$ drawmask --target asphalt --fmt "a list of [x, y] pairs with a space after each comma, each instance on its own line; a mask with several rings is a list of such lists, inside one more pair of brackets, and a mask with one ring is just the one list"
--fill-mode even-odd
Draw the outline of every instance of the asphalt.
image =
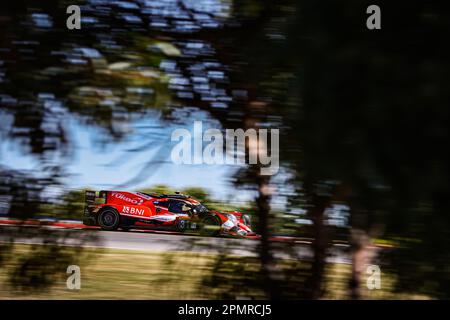
[[[87, 230], [49, 227], [35, 227], [29, 226], [23, 227], [12, 225], [2, 225], [0, 229], [0, 242], [6, 243], [13, 241], [14, 243], [44, 245], [53, 244], [65, 246], [78, 246], [94, 248], [102, 248], [159, 252], [186, 252], [219, 253], [243, 256], [257, 256], [259, 241], [254, 239], [225, 238], [215, 237], [202, 237], [197, 235], [175, 234], [161, 232], [119, 231], [106, 231], [91, 229]], [[311, 244], [306, 241], [296, 241], [273, 241], [272, 244], [275, 257], [285, 259], [299, 259], [303, 260], [312, 258]], [[334, 263], [349, 263], [348, 246], [340, 244], [331, 247], [328, 261]]]

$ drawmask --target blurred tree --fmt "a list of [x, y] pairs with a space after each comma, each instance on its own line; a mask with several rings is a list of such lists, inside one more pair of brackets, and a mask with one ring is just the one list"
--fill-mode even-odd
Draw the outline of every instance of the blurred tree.
[[84, 210], [85, 202], [85, 191], [89, 189], [80, 189], [78, 190], [72, 190], [66, 191], [55, 199], [46, 203], [41, 204], [41, 205], [37, 212], [38, 215], [46, 217], [53, 217], [57, 219], [69, 219], [80, 220], [81, 215]]
[[[147, 42], [149, 17], [133, 9], [111, 8], [112, 14], [90, 10], [91, 14], [101, 22], [93, 33], [89, 27], [66, 37], [64, 2], [52, 1], [33, 5], [34, 11], [48, 13], [55, 26], [50, 30], [34, 25], [28, 11], [31, 5], [27, 0], [14, 3], [5, 18], [0, 19], [4, 31], [0, 36], [0, 44], [9, 48], [0, 55], [7, 80], [0, 83], [2, 95], [0, 109], [14, 116], [12, 136], [21, 138], [34, 154], [43, 155], [50, 151], [63, 150], [68, 141], [57, 112], [60, 101], [68, 101], [68, 110], [76, 114], [88, 115], [93, 123], [108, 128], [112, 136], [121, 136], [116, 130], [116, 117], [153, 105], [166, 105], [170, 101], [164, 75], [155, 68], [166, 54], [177, 63], [176, 77], [189, 78], [197, 62], [214, 64], [219, 61], [227, 65], [227, 76], [210, 93], [224, 90], [232, 99], [225, 108], [212, 107], [210, 96], [205, 97], [195, 89], [180, 85], [190, 104], [211, 112], [225, 128], [282, 128], [281, 159], [295, 191], [287, 195], [291, 204], [307, 210], [312, 226], [314, 256], [306, 277], [291, 277], [304, 273], [304, 266], [294, 265], [282, 270], [273, 256], [274, 248], [269, 238], [273, 231], [273, 212], [271, 202], [277, 185], [274, 179], [260, 175], [260, 165], [250, 166], [236, 174], [235, 184], [256, 191], [255, 209], [262, 237], [259, 252], [260, 268], [250, 286], [262, 288], [268, 298], [282, 298], [286, 296], [317, 298], [323, 296], [324, 272], [329, 244], [333, 236], [325, 222], [325, 210], [335, 201], [348, 204], [351, 210], [349, 241], [351, 245], [353, 271], [350, 286], [350, 297], [361, 298], [361, 271], [370, 256], [370, 239], [376, 236], [393, 237], [399, 246], [387, 255], [391, 262], [386, 268], [397, 275], [398, 290], [416, 290], [437, 297], [448, 297], [450, 292], [449, 263], [449, 159], [446, 150], [449, 137], [448, 80], [448, 51], [444, 45], [449, 25], [441, 7], [435, 2], [412, 3], [408, 1], [378, 2], [382, 10], [382, 30], [368, 30], [365, 25], [367, 1], [351, 0], [346, 2], [281, 0], [249, 1], [234, 0], [232, 4], [232, 15], [219, 29], [195, 28], [188, 38], [197, 46], [207, 46], [213, 54], [193, 54], [188, 49], [186, 56], [178, 56], [177, 45], [187, 38], [185, 30], [152, 30], [151, 36], [158, 36], [173, 44], [159, 45], [153, 38]], [[13, 210], [28, 215], [35, 213], [37, 205], [21, 191], [15, 188], [19, 205], [26, 203], [27, 209]], [[149, 86], [157, 92], [156, 97], [136, 97], [127, 90], [128, 86]], [[181, 20], [186, 23], [195, 16], [193, 9], [178, 1], [179, 9], [188, 15]], [[138, 26], [120, 17], [131, 12], [144, 23]], [[157, 186], [152, 192], [172, 192], [167, 186]], [[52, 52], [65, 52], [56, 62]], [[252, 145], [247, 144], [248, 152], [258, 152]], [[160, 81], [141, 76], [149, 73]], [[26, 29], [15, 23], [25, 21]], [[96, 50], [76, 50], [86, 46]], [[109, 44], [100, 48], [103, 39]], [[102, 38], [111, 33], [113, 38]], [[40, 186], [51, 183], [40, 181]]]
[[[370, 2], [352, 1], [344, 3], [304, 1], [299, 23], [297, 40], [302, 43], [301, 62], [296, 70], [301, 84], [301, 94], [296, 107], [289, 112], [290, 127], [294, 129], [288, 143], [300, 141], [302, 148], [297, 151], [298, 167], [316, 181], [338, 181], [340, 198], [348, 203], [351, 209], [351, 240], [353, 259], [353, 274], [350, 285], [352, 298], [361, 297], [360, 273], [370, 254], [370, 238], [381, 235], [415, 238], [419, 243], [399, 241], [400, 249], [391, 251], [393, 257], [400, 253], [403, 263], [396, 260], [387, 267], [399, 275], [398, 289], [412, 288], [416, 283], [426, 283], [422, 292], [448, 298], [449, 291], [448, 273], [442, 267], [449, 263], [449, 255], [443, 244], [449, 242], [448, 197], [443, 197], [448, 191], [449, 157], [442, 147], [449, 144], [448, 122], [449, 118], [448, 97], [444, 80], [448, 75], [448, 51], [442, 42], [449, 25], [438, 3], [382, 2], [378, 4], [382, 9], [382, 30], [367, 31], [363, 14]], [[295, 95], [299, 88], [290, 91]], [[418, 270], [430, 270], [423, 273]]]
[[[240, 13], [237, 5], [235, 16], [242, 21], [242, 30], [221, 38], [221, 57], [241, 61], [231, 75], [233, 86], [247, 89], [247, 100], [234, 104], [233, 115], [240, 114], [242, 121], [237, 121], [235, 116], [222, 119], [225, 127], [255, 127], [256, 121], [267, 127], [279, 125], [277, 115], [283, 118], [282, 159], [293, 174], [292, 181], [304, 195], [313, 225], [315, 257], [307, 287], [299, 289], [308, 297], [319, 298], [322, 294], [324, 265], [330, 234], [324, 222], [324, 212], [333, 200], [348, 203], [351, 211], [349, 241], [351, 245], [353, 271], [350, 283], [350, 297], [361, 298], [361, 273], [365, 264], [370, 263], [371, 251], [371, 238], [394, 235], [402, 237], [414, 234], [421, 245], [411, 242], [402, 243], [403, 250], [392, 250], [392, 255], [400, 254], [404, 262], [392, 265], [392, 269], [403, 268], [398, 284], [399, 288], [410, 288], [414, 280], [433, 284], [424, 286], [425, 293], [448, 296], [448, 273], [444, 271], [448, 258], [444, 243], [448, 243], [448, 202], [444, 196], [448, 191], [448, 156], [442, 146], [448, 145], [448, 94], [444, 89], [448, 61], [442, 40], [448, 27], [439, 4], [426, 3], [382, 2], [382, 29], [374, 31], [365, 27], [366, 9], [370, 1], [351, 1], [344, 4], [331, 1], [322, 2], [266, 1], [249, 14]], [[259, 193], [258, 216], [262, 217], [263, 236], [270, 224], [266, 222], [270, 210], [269, 181], [258, 176], [257, 170], [251, 168], [236, 181], [255, 185]], [[270, 250], [269, 246], [263, 246], [263, 256]], [[233, 42], [234, 51], [225, 46]], [[427, 272], [415, 272], [419, 266]], [[442, 268], [430, 267], [437, 262]], [[432, 274], [438, 281], [427, 279]]]
[[211, 201], [209, 192], [203, 188], [201, 187], [187, 187], [189, 188], [184, 188], [182, 191], [183, 194], [185, 194], [189, 195], [193, 197], [202, 203], [207, 203]]
[[170, 186], [162, 184], [159, 184], [154, 186], [140, 190], [142, 192], [147, 193], [168, 194], [174, 193], [174, 191]]

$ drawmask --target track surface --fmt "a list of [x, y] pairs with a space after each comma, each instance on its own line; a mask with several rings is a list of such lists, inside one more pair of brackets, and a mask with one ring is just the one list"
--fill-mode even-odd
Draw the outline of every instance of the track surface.
[[[19, 226], [12, 224], [1, 224], [0, 229], [0, 243], [12, 242], [23, 244], [54, 244], [66, 246], [80, 246], [87, 247], [160, 252], [181, 251], [185, 252], [222, 253], [244, 256], [256, 256], [259, 241], [253, 239], [245, 239], [202, 237], [196, 235], [174, 234], [165, 232], [115, 231], [103, 231], [96, 229], [78, 229], [49, 226], [37, 228], [33, 226]], [[308, 241], [293, 241], [273, 241], [274, 252], [280, 252], [275, 257], [282, 258], [310, 259], [313, 255]], [[349, 263], [346, 245], [334, 245], [331, 250], [331, 255], [327, 261], [337, 263]], [[285, 255], [286, 250], [291, 250], [291, 256]]]

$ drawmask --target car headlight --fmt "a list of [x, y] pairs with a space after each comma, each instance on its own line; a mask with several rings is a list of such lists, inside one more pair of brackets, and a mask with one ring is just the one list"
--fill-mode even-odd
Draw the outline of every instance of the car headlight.
[[242, 214], [242, 218], [243, 220], [245, 225], [249, 227], [250, 227], [251, 223], [251, 220], [249, 215], [244, 214], [243, 216]]

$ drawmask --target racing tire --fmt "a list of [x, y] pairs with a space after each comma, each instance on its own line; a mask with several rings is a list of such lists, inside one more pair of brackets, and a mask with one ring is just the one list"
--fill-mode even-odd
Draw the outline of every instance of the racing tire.
[[221, 223], [220, 219], [216, 216], [212, 215], [208, 215], [202, 220], [201, 235], [206, 236], [218, 236], [220, 232], [221, 227]]
[[118, 229], [120, 222], [120, 216], [117, 210], [113, 208], [104, 208], [98, 215], [98, 224], [101, 228], [102, 229], [108, 231], [114, 231]]

